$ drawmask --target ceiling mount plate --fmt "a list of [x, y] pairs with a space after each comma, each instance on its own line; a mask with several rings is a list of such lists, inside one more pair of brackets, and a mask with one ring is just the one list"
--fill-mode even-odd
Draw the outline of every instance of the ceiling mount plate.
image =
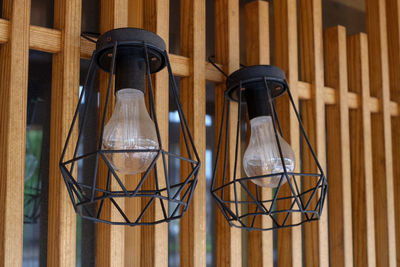
[[[255, 89], [260, 89], [265, 88], [265, 84], [264, 79], [266, 78], [268, 87], [271, 91], [272, 98], [276, 98], [282, 94], [286, 91], [286, 80], [285, 75], [283, 71], [277, 67], [270, 65], [255, 65], [242, 68], [230, 74], [226, 81], [226, 91], [230, 99], [235, 101], [239, 101], [239, 93], [238, 95], [240, 84], [244, 90]], [[245, 99], [242, 95], [242, 102], [245, 102]]]
[[114, 45], [117, 43], [117, 52], [127, 53], [132, 47], [132, 50], [143, 49], [143, 57], [145, 57], [144, 46], [146, 43], [150, 64], [150, 72], [153, 73], [158, 72], [166, 66], [166, 60], [164, 52], [165, 52], [166, 48], [165, 42], [157, 35], [149, 31], [136, 28], [117, 28], [109, 31], [101, 35], [98, 39], [96, 45], [96, 62], [99, 67], [109, 73], [111, 63]]

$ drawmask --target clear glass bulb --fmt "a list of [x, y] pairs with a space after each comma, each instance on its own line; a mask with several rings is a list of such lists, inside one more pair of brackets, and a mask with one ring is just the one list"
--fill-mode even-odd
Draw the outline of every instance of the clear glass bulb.
[[[108, 150], [129, 150], [138, 149], [142, 150], [151, 149], [158, 149], [159, 146], [154, 122], [151, 119], [147, 111], [144, 100], [144, 93], [138, 89], [125, 88], [117, 91], [115, 108], [111, 118], [105, 126], [103, 136], [103, 149]], [[118, 153], [105, 153], [105, 155], [112, 165], [116, 170], [125, 174], [134, 174], [144, 172], [150, 165], [157, 153], [158, 152], [140, 152]]]
[[[251, 135], [249, 143], [244, 155], [243, 164], [245, 172], [248, 177], [265, 175], [284, 172], [284, 170], [277, 143], [275, 137], [273, 122], [271, 116], [261, 116], [253, 118], [250, 122], [251, 126]], [[295, 156], [293, 150], [285, 140], [278, 134], [278, 136], [287, 172], [292, 172], [295, 167]], [[277, 175], [264, 178], [255, 179], [251, 179], [252, 182], [260, 186], [274, 188], [278, 186], [282, 175]], [[286, 182], [286, 178], [282, 183], [282, 184]]]

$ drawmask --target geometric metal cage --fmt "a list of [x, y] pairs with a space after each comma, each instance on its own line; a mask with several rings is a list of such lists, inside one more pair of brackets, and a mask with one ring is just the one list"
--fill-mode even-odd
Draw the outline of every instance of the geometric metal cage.
[[[327, 191], [327, 180], [307, 137], [298, 111], [291, 95], [284, 73], [278, 67], [267, 65], [245, 67], [231, 74], [227, 79], [227, 88], [225, 92], [216, 158], [213, 174], [211, 192], [220, 210], [230, 225], [247, 230], [259, 230], [263, 231], [289, 227], [299, 225], [303, 223], [319, 219], [321, 215]], [[246, 91], [256, 88], [265, 90], [267, 96], [264, 104], [271, 114], [275, 140], [283, 167], [283, 172], [251, 177], [241, 176], [240, 167], [241, 158], [240, 143], [240, 134], [242, 125], [247, 120], [242, 114], [242, 107], [246, 100], [244, 96]], [[278, 134], [283, 135], [276, 107], [276, 101], [277, 97], [286, 99], [296, 115], [300, 132], [302, 156], [308, 157], [308, 166], [300, 166], [301, 171], [289, 172], [286, 167]], [[266, 188], [253, 183], [252, 180], [267, 179], [272, 176], [279, 177], [279, 185], [275, 188]], [[229, 147], [229, 137], [230, 127], [233, 127], [235, 145], [234, 149]], [[239, 102], [235, 114], [231, 109], [232, 102]], [[234, 156], [230, 155], [229, 151], [234, 151]], [[255, 103], [247, 103], [248, 107]], [[231, 122], [233, 117], [235, 123]]]
[[[150, 32], [134, 28], [123, 28], [112, 30], [100, 36], [96, 44], [96, 49], [93, 53], [85, 81], [60, 160], [60, 169], [75, 211], [83, 218], [97, 222], [101, 222], [115, 225], [150, 225], [168, 221], [179, 218], [186, 212], [197, 183], [197, 178], [200, 167], [200, 161], [183, 112], [164, 42], [160, 37]], [[128, 49], [134, 49], [141, 52], [145, 66], [145, 73], [147, 81], [146, 97], [150, 116], [155, 125], [158, 143], [158, 149], [107, 150], [102, 147], [104, 127], [112, 106], [110, 99], [113, 89], [113, 77], [116, 71], [117, 54]], [[181, 155], [171, 153], [164, 149], [161, 138], [154, 103], [154, 95], [151, 74], [158, 72], [166, 66], [169, 76], [169, 87], [177, 107], [180, 120], [180, 129], [186, 149], [181, 148]], [[153, 152], [155, 157], [145, 172], [134, 175], [126, 175], [119, 173], [108, 160], [107, 153], [130, 153], [139, 155], [146, 152]], [[104, 100], [104, 110], [97, 121], [99, 125], [94, 127], [88, 117], [88, 111], [93, 105], [97, 111], [99, 104], [98, 89], [94, 86], [97, 74], [101, 71], [109, 72], [107, 90]], [[170, 179], [168, 171], [168, 158], [178, 159], [188, 172], [182, 174], [178, 183], [170, 183], [177, 179]], [[96, 138], [96, 146], [92, 149], [85, 149], [84, 137]], [[151, 211], [159, 209], [161, 216], [155, 217]], [[132, 211], [132, 206], [139, 207]]]

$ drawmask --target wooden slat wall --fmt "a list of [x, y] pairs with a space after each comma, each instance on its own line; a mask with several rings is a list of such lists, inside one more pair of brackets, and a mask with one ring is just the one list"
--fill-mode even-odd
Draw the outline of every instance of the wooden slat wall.
[[[321, 220], [304, 226], [304, 241], [301, 227], [277, 231], [277, 266], [329, 266], [395, 266], [399, 264], [400, 242], [400, 212], [400, 131], [400, 77], [399, 73], [400, 49], [400, 0], [367, 0], [367, 33], [347, 37], [344, 27], [335, 27], [327, 30], [323, 39], [321, 0], [275, 0], [273, 4], [274, 22], [274, 64], [282, 68], [287, 76], [295, 102], [302, 100], [302, 114], [310, 139], [322, 165], [328, 167], [329, 199]], [[30, 2], [22, 0], [6, 0], [4, 4], [0, 28], [1, 90], [0, 143], [1, 147], [0, 218], [0, 266], [22, 266], [22, 228], [28, 52], [29, 48], [54, 54], [53, 65], [52, 110], [50, 173], [48, 263], [53, 266], [75, 266], [75, 218], [58, 171], [58, 159], [77, 99], [79, 76], [79, 58], [90, 58], [94, 44], [80, 38], [81, 0], [55, 1], [55, 29], [29, 25]], [[225, 78], [205, 60], [205, 1], [181, 0], [181, 55], [170, 55], [173, 73], [182, 78], [181, 98], [198, 151], [204, 165], [205, 143], [205, 80], [216, 82], [216, 126], [220, 121]], [[168, 266], [168, 233], [167, 224], [144, 228], [127, 229], [98, 224], [97, 262], [99, 266]], [[169, 25], [169, 0], [101, 1], [101, 31], [129, 25], [146, 28], [160, 35], [168, 45]], [[241, 266], [245, 261], [250, 266], [271, 266], [273, 257], [272, 232], [249, 234], [247, 260], [242, 255], [242, 235], [240, 231], [229, 227], [222, 215], [217, 210], [217, 266]], [[181, 223], [181, 266], [206, 266], [205, 193], [204, 166], [200, 173], [198, 186], [189, 212]], [[229, 73], [239, 68], [239, 0], [215, 0], [215, 56], [220, 66]], [[269, 63], [269, 51], [268, 2], [256, 1], [246, 5], [246, 22], [247, 64]], [[168, 144], [168, 91], [166, 70], [155, 76], [155, 102], [164, 145]], [[299, 132], [294, 114], [289, 112], [288, 101], [280, 101], [279, 114], [286, 129], [283, 133], [300, 159]], [[303, 166], [306, 170], [312, 161], [304, 154]], [[152, 216], [158, 217], [161, 211], [154, 208]], [[230, 132], [229, 142], [234, 143], [232, 136], [236, 133]], [[298, 63], [298, 46], [300, 46], [300, 67]], [[138, 208], [125, 203], [134, 212]], [[325, 133], [325, 109], [327, 121]], [[300, 22], [297, 28], [297, 14]], [[293, 215], [292, 220], [300, 219]]]
[[[61, 51], [53, 55], [52, 78], [51, 109], [50, 150], [49, 190], [48, 223], [48, 247], [47, 262], [49, 266], [71, 266], [75, 265], [76, 224], [76, 215], [70, 204], [70, 199], [61, 176], [58, 165], [59, 161], [59, 157], [63, 149], [66, 137], [68, 133], [74, 112], [78, 101], [79, 87], [79, 64], [80, 60], [81, 2], [78, 0], [72, 1], [55, 1], [54, 12], [54, 27], [60, 30], [61, 34]], [[71, 157], [73, 154], [73, 150], [69, 149], [66, 153]]]
[[[270, 63], [269, 30], [269, 7], [268, 2], [262, 1], [255, 1], [245, 5], [246, 39], [246, 65], [268, 64]], [[257, 231], [252, 231], [248, 233], [248, 266], [273, 266], [273, 231], [268, 231], [261, 232]], [[256, 227], [263, 227], [267, 228], [272, 227], [272, 223], [257, 217], [255, 224]], [[272, 190], [268, 188], [262, 188], [262, 199], [272, 199]], [[256, 186], [250, 182], [247, 184], [254, 194], [256, 194]]]
[[[180, 240], [180, 266], [206, 266], [206, 190], [205, 167], [206, 131], [205, 124], [206, 107], [205, 68], [204, 60], [205, 56], [205, 14], [206, 4], [205, 0], [180, 0], [181, 10], [181, 43], [180, 47], [182, 55], [190, 58], [190, 77], [181, 78], [180, 97], [187, 120], [202, 163], [198, 178], [198, 182], [195, 195], [193, 196], [191, 205], [187, 214], [181, 219]], [[189, 174], [191, 170], [189, 165], [181, 166], [181, 177], [185, 177]], [[181, 137], [181, 151], [185, 151], [185, 147], [184, 142]]]
[[[396, 0], [387, 0], [386, 3], [387, 30], [388, 38], [389, 71], [390, 77], [390, 98], [397, 103], [400, 103], [400, 77], [398, 67], [398, 63], [400, 59], [400, 1]], [[397, 265], [400, 266], [400, 229], [400, 204], [400, 150], [398, 149], [400, 146], [400, 116], [396, 116], [392, 118], [392, 142], [393, 164], [393, 175], [394, 201], [395, 205], [393, 208], [395, 213], [396, 245]]]
[[[320, 0], [300, 0], [300, 28], [301, 76], [302, 80], [312, 83], [312, 90], [311, 99], [302, 102], [303, 114], [303, 122], [311, 144], [315, 151], [322, 167], [324, 170], [326, 165], [325, 122], [325, 110], [323, 93], [324, 81], [324, 72], [322, 30], [322, 13]], [[324, 212], [319, 221], [304, 225], [305, 263], [308, 266], [329, 266], [328, 229], [327, 212]], [[304, 171], [316, 171], [316, 167], [311, 154], [306, 152], [303, 156], [303, 165]], [[309, 181], [305, 180], [303, 182], [304, 190], [309, 187]]]
[[[125, 266], [125, 237], [125, 228], [101, 223], [97, 225], [96, 252], [96, 264], [99, 266]], [[100, 4], [100, 32], [103, 33], [114, 28], [126, 27], [128, 22], [128, 0], [102, 0]], [[104, 107], [109, 78], [109, 74], [104, 72], [100, 72], [99, 79], [99, 101], [100, 103], [99, 114], [103, 114]], [[103, 209], [105, 216], [111, 220], [119, 220], [120, 218], [117, 210], [110, 205], [110, 202], [105, 202]], [[105, 185], [107, 180], [107, 169], [104, 163], [100, 161], [99, 168], [99, 175], [98, 179], [99, 183]], [[110, 103], [106, 115], [109, 119], [113, 111], [114, 94], [111, 94]], [[111, 188], [116, 187], [117, 182], [112, 178], [111, 184]], [[117, 204], [124, 208], [124, 202], [119, 201]]]
[[[284, 1], [277, 1], [274, 3], [275, 57], [275, 64], [284, 71], [289, 83], [294, 90], [291, 91], [294, 102], [298, 103], [299, 99], [298, 66], [298, 44], [297, 21], [297, 0], [286, 0]], [[278, 252], [277, 259], [279, 266], [297, 266], [302, 262], [302, 231], [301, 226], [289, 229], [283, 229], [277, 232]], [[279, 100], [278, 111], [286, 140], [289, 141], [292, 148], [298, 160], [300, 157], [300, 149], [299, 130], [296, 115], [291, 107], [288, 99]], [[291, 220], [300, 221], [300, 214], [293, 214]], [[289, 188], [283, 187], [287, 194], [291, 194]], [[300, 171], [300, 164], [296, 164], [296, 171]]]
[[393, 182], [391, 121], [389, 108], [390, 102], [390, 94], [387, 35], [386, 16], [386, 6], [384, 0], [366, 0], [366, 6], [369, 56], [370, 80], [370, 84], [371, 94], [376, 97], [381, 101], [382, 109], [379, 113], [373, 114], [371, 119], [373, 156], [373, 172], [375, 220], [375, 238], [376, 246], [377, 266], [396, 266], [396, 261], [394, 207]]
[[374, 214], [374, 201], [372, 173], [372, 150], [370, 109], [368, 103], [370, 93], [369, 88], [369, 69], [367, 36], [364, 34], [359, 34], [348, 38], [348, 60], [349, 82], [349, 90], [360, 95], [361, 103], [361, 107], [350, 111], [350, 125], [354, 125], [350, 129], [351, 161], [352, 188], [353, 252], [354, 266], [375, 266], [376, 262], [375, 249], [375, 240], [374, 229], [375, 225]]
[[[141, 261], [141, 266], [158, 266], [162, 267], [168, 265], [168, 224], [159, 224], [154, 226], [142, 228]], [[169, 38], [169, 0], [144, 0], [144, 28], [158, 34], [165, 42], [168, 48]], [[164, 149], [168, 150], [168, 119], [169, 101], [168, 74], [165, 69], [161, 72], [156, 74], [153, 85], [154, 91], [154, 97], [158, 123]], [[152, 211], [153, 218], [160, 218], [162, 215], [161, 207], [159, 206]], [[159, 172], [159, 176], [160, 187], [165, 186], [161, 183], [166, 179], [162, 172]]]
[[0, 167], [1, 171], [0, 186], [0, 266], [22, 266], [23, 217], [24, 189], [25, 145], [27, 101], [27, 86], [28, 72], [29, 40], [30, 0], [7, 0], [3, 1], [2, 14], [4, 18], [9, 20], [10, 24], [8, 28], [8, 43], [0, 48], [0, 128]]
[[[133, 266], [140, 266], [141, 262], [141, 243], [142, 245], [141, 227], [126, 227], [125, 230], [125, 241], [124, 262], [126, 267]], [[143, 28], [144, 18], [143, 20], [144, 12], [143, 7], [144, 5], [143, 0], [132, 0], [128, 2], [128, 27]], [[125, 209], [129, 217], [137, 217], [138, 212], [141, 212], [142, 206], [140, 199], [134, 198], [125, 199]], [[125, 181], [127, 188], [134, 188], [137, 184], [140, 178], [140, 174], [135, 175], [130, 175]]]
[[[326, 84], [331, 87], [336, 88], [337, 92], [338, 100], [336, 104], [327, 106], [326, 115], [327, 126], [328, 156], [327, 164], [329, 181], [329, 220], [330, 262], [335, 264], [335, 266], [353, 266], [352, 231], [351, 194], [351, 173], [350, 150], [349, 117], [349, 112], [347, 95], [348, 91], [346, 37], [346, 31], [344, 27], [338, 26], [326, 30], [324, 38], [325, 44], [325, 69]], [[340, 160], [336, 157], [340, 155]]]
[[[215, 57], [216, 61], [222, 63], [225, 72], [230, 73], [238, 69], [239, 65], [239, 1], [235, 0], [215, 0]], [[241, 232], [238, 228], [230, 227], [226, 221], [225, 217], [220, 212], [216, 212], [216, 248], [217, 266], [242, 266], [242, 247]], [[228, 134], [228, 138], [229, 154], [226, 173], [228, 177], [233, 177], [233, 172], [235, 141], [236, 131], [231, 129], [236, 129], [235, 116], [230, 116], [230, 130]], [[220, 125], [222, 118], [222, 112], [225, 86], [222, 84], [215, 85], [215, 125]], [[234, 103], [230, 108], [232, 114], [237, 114], [238, 110], [238, 105]], [[217, 172], [222, 177], [221, 165]], [[227, 194], [232, 196], [233, 192], [226, 191]], [[222, 181], [216, 181], [217, 186]], [[218, 133], [216, 133], [216, 140], [218, 140]]]

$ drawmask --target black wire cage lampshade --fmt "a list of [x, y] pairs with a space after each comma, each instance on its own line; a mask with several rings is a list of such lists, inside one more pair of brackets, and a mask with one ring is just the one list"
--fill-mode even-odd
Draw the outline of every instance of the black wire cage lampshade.
[[[86, 78], [60, 160], [60, 169], [75, 211], [84, 218], [99, 222], [120, 225], [149, 225], [169, 221], [181, 217], [187, 209], [196, 186], [200, 163], [181, 105], [164, 41], [154, 33], [136, 28], [122, 28], [109, 31], [100, 36], [96, 43], [96, 49], [93, 53]], [[164, 149], [155, 111], [154, 96], [151, 74], [161, 71], [166, 65], [169, 76], [169, 87], [177, 107], [180, 120], [180, 130], [187, 150], [181, 149], [181, 155], [171, 153]], [[178, 159], [181, 165], [187, 165], [188, 173], [179, 178], [179, 182], [172, 183], [168, 171], [168, 159]], [[99, 95], [95, 82], [98, 72], [108, 72], [108, 87], [103, 100]], [[88, 113], [94, 106], [96, 111], [103, 104], [104, 109], [97, 119], [99, 125], [94, 124]], [[89, 150], [85, 143], [89, 139], [96, 139], [96, 146]], [[133, 205], [134, 200], [140, 208], [135, 212], [126, 210]], [[161, 215], [156, 218], [150, 212], [159, 209]], [[115, 106], [111, 99], [113, 92], [115, 96]], [[71, 138], [74, 134], [77, 138]]]
[[[249, 230], [269, 230], [299, 225], [305, 222], [319, 219], [321, 215], [327, 190], [327, 180], [307, 137], [298, 111], [291, 94], [283, 71], [272, 65], [257, 65], [241, 68], [227, 77], [222, 116], [215, 164], [212, 182], [211, 191], [220, 210], [231, 226], [237, 227]], [[284, 138], [278, 116], [277, 105], [279, 105], [278, 98], [288, 100], [297, 118], [300, 135], [301, 152], [303, 158], [307, 157], [307, 164], [296, 159], [294, 152]], [[252, 132], [244, 155], [240, 150], [241, 133], [247, 120], [249, 125], [247, 132]], [[237, 109], [231, 109], [232, 102], [239, 102]], [[247, 106], [247, 117], [242, 110], [245, 102]], [[229, 142], [229, 138], [233, 131], [234, 142]], [[242, 164], [244, 175], [238, 167]], [[229, 143], [234, 143], [235, 147], [230, 147]]]

